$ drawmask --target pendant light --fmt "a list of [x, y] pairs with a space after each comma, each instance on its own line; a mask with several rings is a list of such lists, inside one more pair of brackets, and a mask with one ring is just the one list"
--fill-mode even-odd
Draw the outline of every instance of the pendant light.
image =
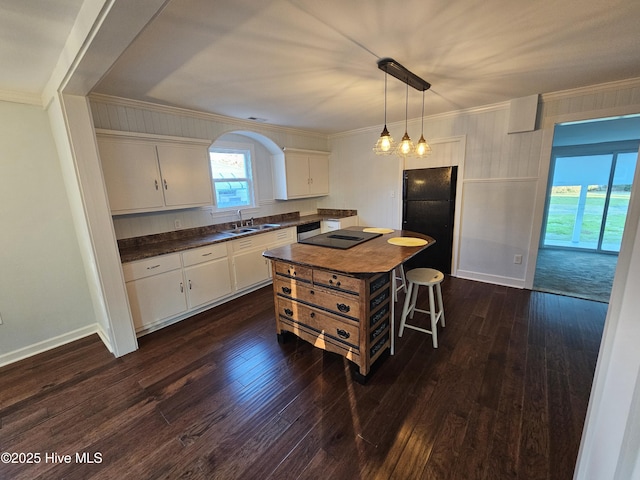
[[407, 131], [408, 117], [408, 91], [409, 85], [407, 82], [406, 93], [406, 99], [405, 122], [405, 132], [403, 137], [396, 150], [397, 155], [404, 158], [413, 154], [414, 152], [414, 147], [413, 143], [410, 138]]
[[394, 141], [389, 132], [387, 128], [386, 122], [387, 104], [387, 74], [385, 71], [384, 105], [384, 127], [379, 138], [374, 147], [373, 150], [377, 155], [391, 155], [394, 151]]
[[422, 92], [422, 117], [421, 136], [416, 146], [415, 152], [418, 157], [423, 157], [429, 155], [431, 152], [431, 148], [425, 139], [423, 134], [424, 130], [424, 101], [425, 89]]

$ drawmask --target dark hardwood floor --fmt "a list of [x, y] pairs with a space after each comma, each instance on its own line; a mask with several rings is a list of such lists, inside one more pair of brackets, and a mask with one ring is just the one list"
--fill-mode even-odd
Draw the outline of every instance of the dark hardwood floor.
[[[571, 479], [581, 435], [607, 304], [448, 278], [443, 285], [447, 326], [439, 334], [440, 348], [433, 350], [429, 336], [409, 329], [397, 343], [397, 353], [386, 360], [364, 386], [352, 381], [348, 361], [296, 339], [280, 346], [276, 340], [271, 286], [140, 339], [140, 350], [116, 360], [94, 336], [0, 369], [0, 452], [40, 453], [40, 463], [24, 464], [0, 463], [0, 479], [177, 478], [227, 479], [527, 479]], [[84, 454], [96, 463], [77, 462], [76, 454]], [[54, 455], [71, 455], [71, 463], [61, 463]]]

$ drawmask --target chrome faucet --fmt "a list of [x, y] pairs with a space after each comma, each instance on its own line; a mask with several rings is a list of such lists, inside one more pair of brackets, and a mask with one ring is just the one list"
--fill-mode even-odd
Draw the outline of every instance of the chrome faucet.
[[243, 225], [242, 214], [242, 210], [240, 209], [238, 209], [237, 214], [238, 215], [240, 220], [240, 225], [238, 226], [242, 227]]

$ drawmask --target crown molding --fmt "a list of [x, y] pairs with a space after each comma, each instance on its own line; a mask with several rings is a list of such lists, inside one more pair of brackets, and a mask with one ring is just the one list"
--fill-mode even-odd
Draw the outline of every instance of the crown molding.
[[105, 103], [118, 106], [144, 109], [160, 113], [183, 116], [196, 119], [230, 124], [241, 129], [246, 129], [260, 132], [267, 131], [314, 137], [326, 140], [328, 136], [322, 133], [306, 130], [235, 118], [213, 113], [206, 112], [179, 107], [157, 104], [150, 102], [100, 94], [93, 93], [88, 96], [89, 100]]
[[553, 92], [541, 94], [541, 99], [542, 103], [574, 97], [602, 92], [618, 90], [626, 88], [640, 87], [640, 78], [636, 77], [627, 79], [603, 83]]
[[42, 97], [38, 94], [33, 93], [16, 91], [4, 90], [0, 89], [0, 101], [10, 102], [24, 104], [35, 106], [43, 107]]
[[[465, 115], [479, 114], [484, 113], [503, 110], [510, 108], [510, 101], [506, 101], [493, 104], [446, 112], [430, 115], [425, 115], [425, 121], [442, 120]], [[328, 138], [332, 139], [350, 136], [355, 134], [364, 133], [369, 133], [373, 131], [379, 132], [382, 127], [382, 123], [380, 125], [365, 127], [329, 135]], [[388, 123], [389, 130], [399, 130], [405, 128], [405, 119], [400, 121]], [[422, 117], [416, 117], [408, 120], [407, 124], [412, 125], [417, 122], [420, 122]]]

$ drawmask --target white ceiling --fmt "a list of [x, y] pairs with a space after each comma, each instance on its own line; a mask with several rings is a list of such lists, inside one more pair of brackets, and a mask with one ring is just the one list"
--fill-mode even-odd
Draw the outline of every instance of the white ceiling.
[[[545, 93], [640, 76], [640, 3], [636, 0], [487, 0], [483, 1], [413, 0], [173, 0], [140, 34], [95, 88], [94, 92], [215, 113], [243, 119], [256, 116], [274, 124], [332, 133], [383, 124], [384, 73], [376, 66], [377, 59], [390, 56], [433, 85], [426, 95], [426, 115], [492, 104], [536, 93]], [[40, 91], [45, 85], [81, 4], [82, 0], [0, 0], [0, 61], [0, 90]], [[388, 123], [405, 119], [405, 84], [389, 76]], [[409, 89], [409, 118], [421, 115], [421, 92]]]

